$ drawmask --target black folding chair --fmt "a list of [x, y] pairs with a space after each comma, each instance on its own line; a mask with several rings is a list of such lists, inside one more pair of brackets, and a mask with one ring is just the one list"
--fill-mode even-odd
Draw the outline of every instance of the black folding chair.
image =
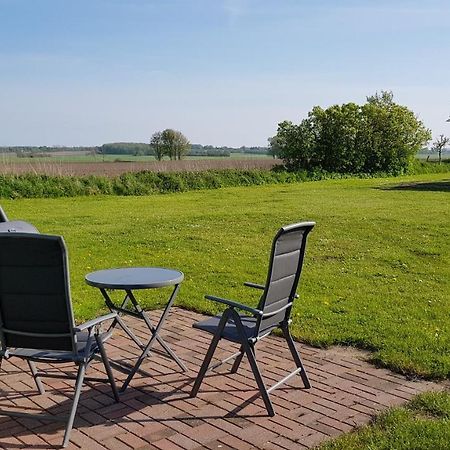
[[[310, 388], [310, 383], [301, 360], [294, 343], [289, 328], [291, 311], [294, 299], [298, 297], [296, 290], [299, 282], [305, 251], [307, 236], [314, 226], [315, 222], [304, 222], [283, 227], [278, 232], [273, 241], [266, 284], [262, 285], [251, 283], [243, 283], [249, 287], [263, 290], [258, 307], [253, 308], [234, 301], [207, 295], [207, 299], [227, 305], [228, 307], [223, 314], [194, 324], [194, 327], [208, 332], [214, 335], [191, 392], [192, 397], [196, 396], [206, 372], [234, 359], [231, 373], [236, 373], [245, 353], [246, 354], [269, 416], [274, 416], [274, 409], [268, 394], [295, 375], [299, 373], [306, 388]], [[255, 344], [261, 339], [267, 336], [276, 328], [281, 329], [297, 368], [270, 388], [266, 388], [255, 358]], [[239, 352], [210, 367], [210, 363], [216, 348], [221, 338], [241, 345]], [[236, 310], [241, 310], [251, 314], [251, 316], [241, 314]]]
[[[75, 379], [75, 392], [69, 415], [65, 418], [58, 415], [30, 414], [17, 411], [1, 410], [0, 415], [33, 417], [40, 420], [57, 420], [66, 421], [66, 427], [63, 443], [63, 448], [68, 444], [80, 396], [83, 381], [98, 381], [110, 383], [115, 400], [119, 401], [118, 393], [103, 344], [109, 333], [101, 333], [99, 327], [102, 322], [117, 317], [115, 312], [76, 326], [74, 322], [70, 294], [67, 251], [62, 237], [27, 233], [0, 233], [0, 367], [3, 358], [17, 357], [27, 361], [38, 390], [42, 395], [45, 391], [40, 377]], [[76, 376], [70, 374], [38, 371], [35, 363], [65, 363], [73, 361], [79, 368]], [[85, 371], [97, 353], [101, 356], [108, 378], [85, 377]]]

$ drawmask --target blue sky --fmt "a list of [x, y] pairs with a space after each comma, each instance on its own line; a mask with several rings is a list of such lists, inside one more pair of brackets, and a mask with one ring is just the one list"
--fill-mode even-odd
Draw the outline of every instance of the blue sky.
[[450, 123], [445, 122], [450, 114], [450, 2], [439, 0], [420, 1], [400, 0], [339, 0], [0, 0], [0, 145], [95, 145], [115, 141], [147, 142], [153, 132], [169, 127], [180, 130], [194, 143], [237, 146], [266, 145], [268, 137], [275, 133], [278, 122], [287, 119], [298, 123], [314, 105], [326, 106], [352, 101], [362, 104], [367, 96], [381, 90], [392, 90], [396, 101], [409, 107], [432, 129], [434, 137], [441, 133], [450, 135]]

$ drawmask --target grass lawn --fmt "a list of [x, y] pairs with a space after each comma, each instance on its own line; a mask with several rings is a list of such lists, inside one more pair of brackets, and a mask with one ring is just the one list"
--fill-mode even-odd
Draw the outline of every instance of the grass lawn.
[[355, 432], [347, 434], [335, 440], [320, 446], [320, 450], [413, 450], [448, 450], [450, 441], [450, 395], [447, 391], [439, 393], [426, 393], [418, 396], [405, 407], [392, 409], [376, 418], [372, 425], [361, 428]]
[[[87, 272], [110, 267], [149, 265], [178, 268], [186, 274], [177, 304], [203, 312], [213, 313], [216, 306], [202, 298], [207, 293], [256, 304], [258, 293], [241, 285], [245, 281], [264, 282], [271, 241], [280, 225], [303, 220], [313, 220], [318, 223], [310, 236], [301, 288], [301, 296], [294, 308], [293, 332], [296, 338], [320, 346], [335, 344], [351, 345], [372, 350], [372, 360], [395, 370], [415, 375], [448, 378], [450, 373], [449, 289], [450, 277], [448, 175], [438, 174], [382, 179], [309, 182], [297, 184], [224, 189], [142, 197], [84, 197], [61, 199], [2, 200], [2, 205], [11, 219], [20, 218], [32, 222], [43, 232], [63, 235], [69, 248], [73, 297], [76, 315], [79, 320], [90, 318], [104, 308], [100, 292], [84, 284], [84, 276]], [[147, 308], [161, 307], [168, 292], [156, 290], [140, 296]], [[406, 189], [387, 189], [400, 182], [411, 183]], [[414, 186], [413, 181], [435, 183], [428, 186]]]

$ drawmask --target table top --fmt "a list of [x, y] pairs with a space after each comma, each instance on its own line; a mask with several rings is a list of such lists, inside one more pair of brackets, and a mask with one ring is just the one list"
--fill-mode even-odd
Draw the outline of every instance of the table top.
[[122, 268], [102, 270], [90, 273], [85, 276], [85, 280], [88, 285], [100, 288], [128, 290], [156, 288], [179, 284], [183, 281], [184, 277], [183, 273], [177, 270], [157, 267], [132, 267], [128, 268]]
[[0, 232], [8, 232], [29, 233], [38, 233], [38, 230], [31, 224], [27, 222], [18, 220], [19, 221], [12, 221], [0, 222]]

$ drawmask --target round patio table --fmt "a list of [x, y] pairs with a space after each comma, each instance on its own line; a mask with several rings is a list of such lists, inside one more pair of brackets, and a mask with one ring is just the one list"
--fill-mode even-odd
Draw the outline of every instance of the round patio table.
[[[88, 285], [99, 288], [110, 311], [119, 313], [111, 325], [109, 331], [119, 325], [130, 338], [142, 349], [142, 353], [128, 375], [121, 389], [122, 393], [126, 388], [149, 353], [155, 341], [159, 342], [166, 352], [179, 366], [184, 372], [188, 369], [163, 339], [160, 334], [163, 324], [176, 297], [184, 277], [183, 273], [177, 270], [158, 267], [131, 267], [102, 270], [90, 273], [85, 276], [85, 280]], [[175, 286], [171, 294], [157, 325], [153, 325], [149, 317], [139, 304], [132, 291], [166, 287]], [[145, 345], [123, 321], [121, 315], [129, 315], [143, 320], [150, 331], [150, 339]], [[125, 297], [120, 305], [114, 304], [107, 290], [120, 290], [125, 291]]]

